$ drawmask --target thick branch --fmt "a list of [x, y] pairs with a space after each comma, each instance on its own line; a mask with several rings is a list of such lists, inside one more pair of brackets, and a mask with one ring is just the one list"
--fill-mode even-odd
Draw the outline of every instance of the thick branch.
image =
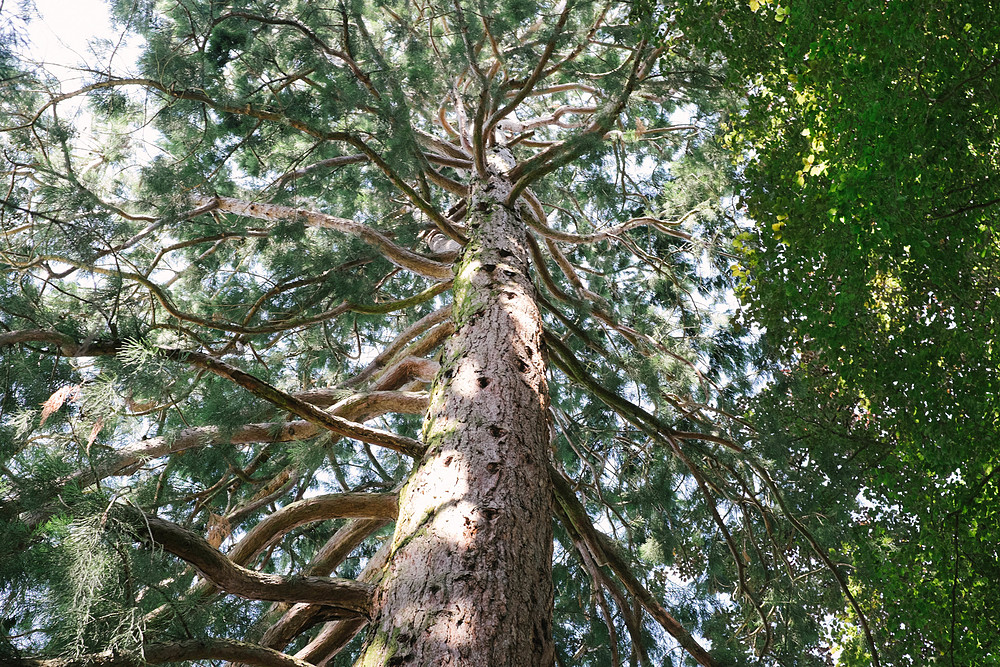
[[277, 538], [298, 526], [308, 523], [336, 518], [361, 518], [394, 520], [398, 511], [397, 495], [393, 493], [344, 493], [317, 496], [292, 503], [283, 507], [270, 515], [255, 526], [229, 551], [228, 556], [234, 563], [246, 563]]
[[445, 321], [451, 317], [453, 307], [449, 304], [417, 320], [403, 331], [369, 363], [367, 367], [346, 382], [347, 386], [355, 386], [367, 380], [377, 371], [398, 356], [404, 348], [415, 338], [421, 335], [433, 326]]
[[141, 654], [131, 655], [110, 651], [70, 658], [39, 659], [35, 658], [15, 660], [8, 663], [14, 667], [141, 667], [146, 664], [155, 664], [207, 660], [220, 660], [235, 661], [262, 667], [315, 667], [309, 663], [272, 649], [249, 643], [230, 639], [198, 639], [148, 645], [144, 646]]
[[[283, 535], [300, 525], [337, 518], [367, 519], [367, 522], [351, 522], [365, 527], [371, 524], [380, 526], [396, 517], [398, 510], [397, 493], [345, 493], [323, 495], [294, 502], [269, 515], [255, 526], [236, 544], [228, 551], [227, 558], [238, 567], [244, 565]], [[213, 595], [218, 589], [210, 580], [196, 585], [188, 597], [192, 599]], [[311, 566], [304, 574], [308, 576], [327, 576], [333, 568], [322, 572]]]
[[258, 202], [249, 202], [226, 197], [219, 197], [214, 199], [205, 198], [197, 201], [201, 206], [216, 201], [218, 210], [242, 216], [271, 221], [300, 221], [309, 226], [334, 230], [357, 236], [380, 251], [387, 259], [400, 267], [422, 276], [444, 281], [450, 280], [453, 276], [451, 265], [428, 259], [395, 244], [379, 232], [365, 225], [354, 221], [309, 210]]
[[[363, 519], [350, 522], [338, 530], [317, 553], [303, 574], [315, 576], [327, 576], [358, 546], [373, 533], [384, 526], [388, 522], [378, 520]], [[298, 635], [322, 620], [323, 609], [319, 605], [303, 604], [295, 604], [288, 609], [288, 605], [279, 605], [279, 609], [284, 611], [283, 616], [266, 631], [261, 641], [263, 645], [277, 649], [284, 648]], [[344, 619], [358, 622], [358, 629], [364, 625], [364, 619]], [[363, 576], [360, 580], [367, 581]]]
[[81, 343], [70, 336], [53, 330], [30, 329], [28, 330], [21, 330], [0, 334], [0, 347], [21, 343], [32, 342], [48, 343], [58, 346], [60, 354], [69, 357], [114, 355], [121, 350], [121, 341], [85, 341]]
[[272, 385], [209, 355], [192, 351], [161, 349], [158, 351], [168, 358], [197, 366], [229, 380], [243, 387], [255, 395], [312, 423], [344, 436], [365, 442], [389, 448], [409, 456], [419, 456], [424, 450], [423, 444], [416, 440], [379, 429], [371, 428], [326, 412], [315, 406], [278, 389]]
[[354, 580], [323, 577], [271, 575], [250, 570], [237, 565], [207, 542], [201, 535], [156, 516], [146, 514], [131, 506], [119, 505], [114, 513], [134, 529], [139, 539], [149, 539], [157, 545], [191, 564], [208, 580], [223, 590], [247, 599], [319, 603], [340, 610], [345, 617], [364, 616], [369, 612], [372, 587]]
[[[296, 657], [315, 664], [324, 664], [346, 646], [349, 641], [362, 629], [367, 622], [365, 618], [348, 618], [328, 622], [311, 642], [297, 653]], [[359, 581], [374, 583], [383, 571], [390, 553], [391, 540], [387, 540], [369, 561], [358, 577]]]
[[359, 154], [342, 156], [324, 160], [287, 172], [278, 178], [276, 184], [283, 186], [316, 170], [366, 162], [368, 161], [367, 155]]

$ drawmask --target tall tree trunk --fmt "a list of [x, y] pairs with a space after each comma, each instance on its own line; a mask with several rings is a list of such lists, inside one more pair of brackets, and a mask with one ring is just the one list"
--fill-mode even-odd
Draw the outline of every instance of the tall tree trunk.
[[357, 665], [551, 666], [555, 658], [552, 640], [552, 494], [547, 470], [549, 433], [541, 321], [528, 271], [526, 232], [519, 215], [503, 204], [512, 187], [506, 173], [512, 161], [500, 151], [488, 157], [488, 175], [475, 181], [467, 220], [469, 237], [454, 285], [455, 333], [445, 349], [441, 371], [434, 383], [423, 433], [428, 450], [400, 495], [400, 508], [390, 559], [378, 589], [368, 643]]

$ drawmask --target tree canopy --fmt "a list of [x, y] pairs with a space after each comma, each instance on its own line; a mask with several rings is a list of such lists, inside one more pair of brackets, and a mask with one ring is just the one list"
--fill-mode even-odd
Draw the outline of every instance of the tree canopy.
[[[748, 94], [738, 113], [731, 114], [725, 138], [742, 161], [741, 199], [753, 221], [736, 241], [743, 258], [732, 267], [752, 319], [766, 327], [768, 340], [791, 367], [759, 407], [781, 447], [798, 449], [845, 496], [864, 494], [844, 546], [853, 564], [852, 580], [874, 619], [884, 662], [921, 665], [936, 659], [955, 664], [993, 664], [996, 660], [1000, 562], [997, 551], [997, 360], [994, 344], [997, 322], [998, 149], [1000, 35], [992, 2], [841, 3], [819, 0], [785, 4], [753, 2], [719, 18], [727, 29], [704, 31], [697, 38], [704, 48], [718, 49], [728, 64], [732, 85], [745, 85]], [[869, 664], [855, 633], [841, 659], [844, 664]], [[691, 23], [707, 16], [692, 8]]]
[[98, 40], [72, 88], [30, 58], [9, 29], [0, 56], [0, 141], [8, 184], [0, 198], [0, 532], [0, 659], [36, 666], [194, 662], [293, 666], [368, 664], [740, 665], [994, 664], [998, 592], [995, 369], [998, 31], [990, 2], [921, 3], [484, 1], [114, 0], [118, 29], [143, 41], [139, 62], [125, 62], [118, 42]]
[[[119, 22], [146, 40], [136, 65], [115, 61], [115, 43], [102, 44], [83, 87], [69, 91], [28, 61], [5, 83], [3, 137], [10, 183], [3, 206], [4, 512], [4, 592], [10, 632], [6, 650], [36, 659], [141, 654], [152, 662], [198, 658], [287, 665], [289, 657], [347, 665], [364, 638], [341, 650], [364, 624], [410, 537], [387, 538], [400, 486], [420, 460], [449, 465], [435, 445], [453, 436], [416, 416], [458, 395], [450, 364], [470, 350], [455, 350], [486, 307], [475, 286], [526, 270], [479, 229], [509, 212], [528, 230], [529, 282], [518, 287], [541, 312], [548, 380], [550, 472], [539, 484], [557, 497], [550, 632], [559, 665], [696, 661], [708, 665], [813, 646], [820, 630], [817, 617], [785, 614], [782, 600], [796, 595], [795, 572], [830, 584], [829, 557], [783, 521], [765, 469], [744, 461], [740, 420], [724, 410], [740, 379], [741, 347], [719, 320], [726, 259], [720, 254], [726, 162], [706, 144], [715, 120], [705, 92], [717, 86], [711, 68], [645, 7], [614, 3], [401, 3], [197, 2], [117, 4]], [[416, 637], [371, 631], [366, 651], [385, 653]], [[492, 179], [510, 184], [504, 199], [484, 201]], [[528, 427], [514, 420], [493, 425], [485, 438]], [[492, 551], [519, 553], [525, 545], [497, 543]]]

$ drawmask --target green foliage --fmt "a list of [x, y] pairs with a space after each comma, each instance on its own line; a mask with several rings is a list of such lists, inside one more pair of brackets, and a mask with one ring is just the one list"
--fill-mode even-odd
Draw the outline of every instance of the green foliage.
[[[997, 502], [994, 472], [998, 463], [995, 327], [997, 301], [998, 118], [1000, 36], [993, 2], [919, 2], [874, 4], [813, 0], [793, 3], [740, 3], [723, 15], [710, 3], [685, 8], [684, 25], [710, 24], [698, 38], [699, 45], [726, 58], [732, 86], [745, 86], [750, 95], [727, 119], [725, 141], [740, 155], [744, 212], [756, 221], [739, 240], [740, 262], [734, 268], [743, 298], [794, 375], [793, 394], [776, 385], [756, 412], [773, 434], [788, 429], [807, 441], [818, 428], [837, 437], [808, 450], [808, 459], [827, 477], [825, 502], [843, 525], [856, 527], [840, 536], [852, 562], [851, 581], [877, 630], [875, 640], [887, 664], [995, 664], [997, 625], [996, 547], [1000, 537], [984, 511]], [[844, 664], [870, 664], [863, 637], [854, 629], [836, 625]], [[845, 515], [860, 492], [871, 504]], [[778, 447], [801, 447], [802, 440], [777, 441]], [[779, 409], [789, 421], [771, 421]], [[838, 427], [827, 421], [842, 414]]]
[[[385, 370], [411, 356], [430, 363], [439, 352], [443, 323], [399, 337], [455, 298], [432, 267], [458, 262], [452, 249], [434, 250], [431, 241], [465, 224], [476, 144], [508, 146], [529, 184], [515, 210], [534, 219], [532, 269], [549, 341], [553, 461], [645, 586], [723, 664], [822, 665], [822, 621], [845, 608], [828, 566], [788, 520], [792, 514], [828, 549], [847, 544], [855, 493], [838, 499], [841, 479], [827, 489], [780, 430], [756, 441], [742, 419], [740, 397], [759, 389], [755, 337], [731, 324], [728, 278], [739, 213], [730, 184], [736, 169], [711, 137], [736, 92], [721, 89], [720, 58], [694, 48], [706, 27], [679, 30], [679, 20], [708, 5], [663, 5], [663, 26], [648, 3], [406, 2], [208, 1], [121, 2], [112, 11], [146, 40], [143, 55], [126, 81], [105, 61], [90, 68], [93, 86], [65, 99], [49, 92], [52, 78], [31, 62], [12, 63], [25, 75], [0, 98], [0, 127], [11, 184], [2, 202], [0, 466], [2, 611], [18, 610], [3, 650], [52, 658], [189, 638], [238, 637], [261, 643], [286, 609], [204, 590], [190, 565], [107, 518], [126, 503], [193, 532], [228, 554], [258, 525], [296, 501], [322, 493], [394, 490], [408, 475], [409, 457], [302, 425], [284, 391], [409, 438], [420, 433], [419, 415], [350, 413], [369, 391], [425, 390], [426, 376], [398, 379]], [[555, 635], [563, 665], [683, 664], [683, 652], [564, 520], [557, 529]], [[265, 574], [332, 573], [318, 558], [345, 521], [317, 521], [280, 532], [241, 564]], [[355, 577], [387, 537], [383, 528], [370, 534], [334, 572]], [[277, 648], [294, 653], [322, 628], [318, 616]], [[79, 388], [41, 423], [41, 405], [65, 387]], [[513, 100], [515, 109], [477, 137], [479, 124]], [[86, 124], [63, 112], [78, 101], [91, 115]], [[349, 665], [359, 647], [356, 641], [334, 660]], [[549, 65], [532, 78], [549, 46]], [[763, 399], [750, 412], [766, 415]]]

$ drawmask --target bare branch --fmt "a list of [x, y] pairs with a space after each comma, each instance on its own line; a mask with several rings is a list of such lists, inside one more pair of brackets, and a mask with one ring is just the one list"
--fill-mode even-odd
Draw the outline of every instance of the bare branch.
[[236, 564], [208, 543], [201, 535], [159, 517], [147, 514], [131, 506], [117, 505], [112, 513], [133, 528], [139, 539], [150, 540], [167, 551], [190, 563], [208, 580], [223, 590], [247, 599], [319, 603], [337, 609], [347, 617], [367, 615], [370, 606], [372, 586], [352, 580], [324, 577], [272, 575], [249, 570]]
[[418, 441], [386, 431], [365, 426], [326, 412], [220, 360], [202, 353], [190, 351], [165, 349], [161, 348], [159, 352], [165, 357], [197, 366], [234, 382], [259, 397], [267, 400], [277, 406], [338, 434], [398, 451], [409, 456], [420, 456], [424, 450], [423, 444]]
[[[79, 470], [55, 481], [52, 486], [53, 494], [72, 483], [83, 489], [107, 477], [130, 474], [138, 466], [148, 461], [172, 454], [223, 442], [239, 445], [257, 443], [298, 441], [316, 436], [322, 430], [316, 424], [306, 421], [287, 421], [289, 422], [246, 424], [230, 434], [215, 426], [199, 427], [185, 429], [174, 435], [146, 439], [118, 450], [114, 458]], [[376, 391], [365, 394], [353, 394], [337, 402], [330, 411], [355, 421], [363, 422], [386, 413], [421, 414], [426, 411], [428, 396], [422, 392]], [[334, 403], [333, 390], [313, 391], [296, 395], [305, 400], [324, 407]], [[22, 522], [33, 528], [49, 518], [52, 509], [45, 508], [22, 516]], [[5, 499], [12, 505], [17, 505], [17, 496]]]
[[361, 153], [356, 155], [342, 156], [323, 160], [304, 167], [287, 172], [278, 178], [275, 182], [278, 186], [283, 186], [308, 174], [317, 170], [330, 168], [352, 164], [367, 162], [369, 158]]
[[[398, 511], [397, 493], [345, 493], [317, 496], [291, 503], [269, 515], [250, 530], [227, 554], [230, 561], [239, 566], [244, 565], [286, 533], [301, 525], [338, 518], [353, 518], [368, 519], [368, 522], [351, 522], [363, 527], [374, 524], [380, 526], [395, 518]], [[205, 581], [195, 586], [188, 595], [188, 599], [197, 599], [212, 595], [218, 590], [213, 581]], [[321, 572], [314, 566], [303, 574], [310, 576], [327, 576], [332, 569]]]
[[432, 327], [449, 319], [452, 313], [452, 306], [449, 304], [423, 317], [408, 327], [397, 336], [395, 340], [379, 353], [365, 369], [345, 383], [348, 386], [355, 386], [367, 380], [377, 371], [398, 356], [406, 345]]
[[[328, 622], [312, 641], [297, 653], [296, 657], [315, 664], [324, 664], [346, 646], [349, 641], [363, 628], [368, 620], [359, 618], [350, 618]], [[391, 540], [387, 540], [369, 561], [358, 577], [359, 581], [374, 583], [381, 574], [390, 554]]]
[[246, 563], [280, 536], [300, 525], [337, 518], [361, 518], [394, 520], [398, 511], [397, 493], [346, 493], [315, 496], [289, 504], [274, 512], [251, 529], [227, 554], [234, 563]]
[[310, 663], [263, 646], [230, 639], [217, 639], [213, 638], [144, 645], [140, 654], [130, 655], [114, 651], [108, 651], [71, 658], [40, 659], [36, 658], [17, 659], [7, 663], [14, 667], [141, 667], [146, 664], [185, 662], [199, 660], [221, 660], [236, 661], [261, 667], [316, 667]]
[[453, 277], [451, 266], [421, 256], [397, 245], [379, 232], [363, 224], [350, 220], [313, 211], [259, 202], [250, 202], [229, 198], [219, 197], [212, 199], [206, 198], [195, 201], [203, 205], [213, 201], [217, 203], [218, 210], [242, 216], [271, 221], [300, 221], [309, 226], [320, 228], [331, 229], [356, 236], [378, 249], [385, 257], [396, 265], [419, 275], [439, 280], [447, 281]]
[[[303, 574], [318, 576], [326, 576], [336, 568], [349, 554], [375, 531], [386, 525], [385, 521], [363, 519], [350, 522], [337, 531], [317, 553]], [[284, 611], [283, 616], [266, 631], [261, 641], [263, 645], [279, 649], [284, 648], [297, 636], [321, 620], [322, 609], [319, 605], [301, 604], [289, 605], [276, 605], [279, 611]], [[364, 626], [363, 619], [357, 619], [357, 630]]]

